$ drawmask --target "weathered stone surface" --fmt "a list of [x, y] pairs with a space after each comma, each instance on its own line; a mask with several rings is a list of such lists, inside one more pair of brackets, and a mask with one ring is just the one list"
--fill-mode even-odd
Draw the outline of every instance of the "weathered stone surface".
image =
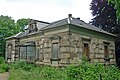
[[95, 58], [104, 58], [104, 54], [95, 54]]
[[104, 50], [99, 50], [99, 53], [103, 55], [104, 55]]
[[[14, 57], [13, 54], [16, 54], [17, 51], [18, 50], [19, 52], [19, 46], [18, 49], [16, 49], [15, 46], [17, 45], [21, 45], [21, 44], [25, 46], [26, 43], [29, 42], [35, 42], [36, 51], [37, 53], [37, 49], [40, 49], [40, 53], [41, 51], [43, 55], [38, 54], [44, 58], [43, 63], [43, 64], [48, 65], [57, 66], [66, 65], [70, 63], [75, 63], [80, 60], [85, 52], [85, 49], [89, 54], [89, 58], [91, 59], [91, 63], [92, 62], [104, 63], [104, 56], [105, 52], [104, 47], [106, 44], [108, 47], [108, 53], [110, 59], [111, 57], [110, 63], [115, 63], [115, 56], [114, 58], [115, 52], [115, 44], [113, 40], [106, 37], [104, 37], [104, 34], [100, 34], [100, 31], [99, 34], [90, 34], [89, 31], [85, 30], [85, 32], [80, 31], [82, 28], [75, 26], [72, 28], [70, 24], [69, 25], [65, 25], [57, 27], [53, 27], [49, 29], [38, 32], [32, 33], [27, 34], [22, 37], [17, 41], [17, 40], [13, 38], [6, 41], [6, 61], [8, 56], [10, 53], [12, 58], [11, 60], [14, 61]], [[58, 45], [59, 49], [55, 48], [58, 50], [59, 50], [58, 58], [62, 59], [59, 62], [53, 61], [53, 64], [51, 64], [51, 61], [50, 61], [52, 53], [52, 45], [56, 43], [60, 44]], [[12, 48], [10, 49], [8, 48], [8, 44], [10, 43], [12, 44]], [[88, 46], [85, 46], [85, 44], [88, 44]], [[57, 36], [57, 38], [53, 37], [56, 36]], [[8, 60], [9, 62], [10, 60], [10, 59]], [[78, 28], [79, 30], [77, 30]], [[40, 58], [42, 57], [38, 57]], [[92, 33], [92, 30], [91, 31]]]
[[69, 47], [61, 47], [60, 50], [61, 54], [63, 52], [69, 52]]
[[106, 61], [103, 59], [99, 59], [100, 64], [101, 63], [104, 63]]
[[98, 59], [94, 59], [93, 62], [98, 63], [100, 61]]

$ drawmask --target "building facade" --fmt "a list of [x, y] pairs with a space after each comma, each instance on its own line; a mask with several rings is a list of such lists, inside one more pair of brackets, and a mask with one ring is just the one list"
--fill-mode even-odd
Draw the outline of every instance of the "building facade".
[[50, 23], [31, 19], [28, 25], [28, 26], [25, 27], [25, 32], [21, 32], [17, 34], [10, 37], [6, 38], [6, 50], [5, 57], [7, 62], [12, 62], [16, 60], [24, 60], [28, 62], [35, 62], [41, 64], [53, 66], [65, 66], [72, 63], [77, 63], [81, 60], [83, 56], [86, 56], [91, 63], [99, 63], [103, 64], [107, 63], [111, 64], [115, 64], [115, 40], [116, 36], [103, 30], [91, 25], [86, 23], [78, 18], [73, 18], [71, 14], [69, 14], [67, 18], [57, 21]]

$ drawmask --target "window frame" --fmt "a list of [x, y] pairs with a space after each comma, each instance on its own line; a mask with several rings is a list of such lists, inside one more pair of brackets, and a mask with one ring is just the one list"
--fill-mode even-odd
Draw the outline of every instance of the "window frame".
[[[52, 45], [51, 49], [52, 47], [51, 53], [52, 51], [51, 59], [59, 59], [60, 58], [59, 53], [60, 55], [60, 46], [58, 42], [54, 43], [52, 43]], [[53, 47], [54, 48], [53, 44], [54, 45], [57, 45], [57, 51], [54, 52], [53, 49], [54, 51]], [[56, 46], [55, 46], [55, 50], [56, 49]], [[54, 56], [53, 57], [53, 55], [54, 55]]]

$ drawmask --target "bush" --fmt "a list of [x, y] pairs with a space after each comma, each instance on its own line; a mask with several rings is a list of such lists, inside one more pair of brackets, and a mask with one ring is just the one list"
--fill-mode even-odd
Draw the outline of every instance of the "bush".
[[105, 80], [119, 80], [120, 78], [119, 74], [120, 76], [120, 70], [119, 70], [114, 66], [106, 66], [106, 67], [102, 65], [98, 64], [92, 64], [85, 62], [87, 63], [82, 64], [84, 63], [79, 64], [78, 66], [72, 65], [66, 68], [68, 69], [66, 69], [68, 77], [73, 80], [102, 80], [100, 79]]
[[5, 63], [5, 61], [3, 57], [0, 57], [0, 73], [6, 72], [9, 71], [9, 65]]
[[12, 67], [10, 71], [10, 75], [9, 80], [119, 80], [120, 78], [120, 70], [118, 70], [116, 66], [105, 66], [98, 64], [92, 64], [86, 61], [84, 61], [78, 64], [77, 65], [73, 64], [65, 68], [57, 68], [46, 66], [36, 66], [33, 64], [28, 64], [24, 62], [15, 62], [13, 65], [12, 63]]
[[7, 72], [8, 72], [10, 68], [9, 68], [8, 64], [3, 63], [3, 64], [0, 65], [0, 73]]
[[59, 68], [49, 67], [45, 67], [43, 68], [42, 69], [40, 73], [43, 79], [46, 80], [66, 80], [67, 78], [67, 76], [64, 68], [63, 70]]
[[0, 64], [5, 63], [5, 61], [3, 57], [0, 57]]
[[34, 65], [30, 64], [28, 64], [24, 61], [15, 61], [15, 62], [11, 64], [11, 68], [18, 69], [20, 68], [24, 70], [29, 71], [33, 69]]

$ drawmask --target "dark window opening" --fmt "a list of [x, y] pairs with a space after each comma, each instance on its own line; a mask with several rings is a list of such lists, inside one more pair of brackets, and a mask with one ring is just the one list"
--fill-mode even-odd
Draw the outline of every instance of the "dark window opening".
[[108, 52], [109, 54], [108, 47], [109, 46], [104, 46], [104, 55], [106, 59], [107, 57], [108, 59], [109, 55]]
[[84, 54], [88, 59], [89, 57], [89, 45], [86, 43], [84, 43]]

